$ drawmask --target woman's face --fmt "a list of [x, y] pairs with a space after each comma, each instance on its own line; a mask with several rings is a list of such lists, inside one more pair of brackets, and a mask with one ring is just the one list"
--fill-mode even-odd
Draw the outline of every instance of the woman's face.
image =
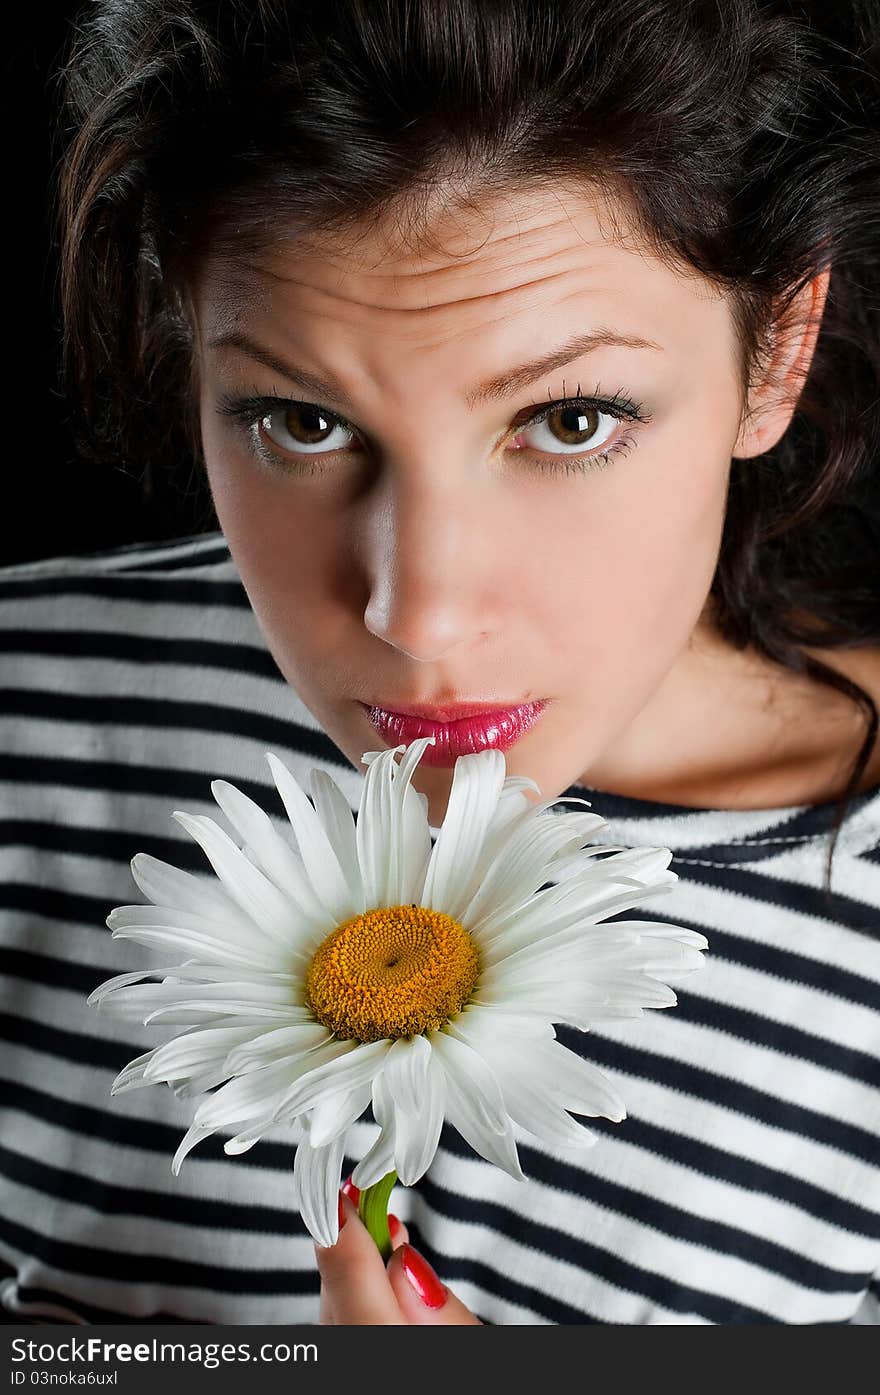
[[[488, 702], [503, 708], [547, 699], [537, 722], [506, 751], [507, 773], [531, 776], [549, 799], [577, 780], [613, 790], [618, 753], [622, 773], [661, 698], [681, 687], [715, 567], [742, 404], [731, 308], [703, 278], [674, 272], [636, 243], [613, 240], [602, 203], [583, 192], [533, 191], [489, 200], [479, 212], [437, 213], [430, 248], [401, 246], [390, 220], [353, 243], [293, 244], [239, 265], [206, 261], [192, 290], [199, 353], [201, 430], [216, 512], [267, 642], [283, 674], [330, 736], [360, 771], [362, 752], [385, 747], [366, 709]], [[443, 820], [455, 757], [446, 766], [419, 767], [414, 784], [429, 797], [432, 825]], [[533, 418], [560, 401], [544, 422]]]

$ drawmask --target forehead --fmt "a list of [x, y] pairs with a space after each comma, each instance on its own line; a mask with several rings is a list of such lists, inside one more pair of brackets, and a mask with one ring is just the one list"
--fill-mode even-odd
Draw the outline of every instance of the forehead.
[[257, 322], [302, 331], [311, 319], [351, 334], [382, 332], [405, 344], [448, 343], [474, 331], [556, 313], [574, 320], [586, 313], [585, 329], [611, 322], [617, 331], [656, 337], [674, 327], [684, 337], [705, 333], [713, 319], [726, 320], [721, 293], [694, 271], [657, 254], [637, 232], [624, 204], [595, 189], [554, 185], [498, 193], [483, 199], [450, 197], [439, 187], [414, 219], [403, 205], [341, 234], [279, 237], [269, 248], [204, 261], [193, 287], [201, 327], [215, 337]]

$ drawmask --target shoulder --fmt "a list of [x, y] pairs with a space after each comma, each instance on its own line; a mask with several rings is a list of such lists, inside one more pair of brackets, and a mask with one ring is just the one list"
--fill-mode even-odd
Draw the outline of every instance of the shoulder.
[[0, 568], [0, 631], [3, 637], [2, 653], [7, 657], [20, 651], [16, 639], [27, 647], [26, 634], [47, 636], [52, 630], [89, 631], [117, 628], [130, 636], [142, 631], [161, 633], [165, 618], [172, 633], [182, 613], [208, 608], [241, 612], [248, 608], [247, 598], [223, 535], [215, 533], [155, 543], [139, 543], [99, 552], [60, 556]]
[[189, 701], [204, 696], [207, 674], [215, 673], [221, 686], [242, 672], [273, 680], [277, 671], [259, 636], [247, 596], [222, 534], [215, 533], [154, 544], [139, 544], [97, 553], [63, 556], [0, 569], [0, 674], [4, 715], [26, 717], [37, 713], [85, 726], [117, 722], [121, 713], [119, 699], [129, 699], [129, 720], [148, 721], [147, 713], [176, 689]]
[[78, 582], [90, 578], [145, 575], [159, 579], [164, 575], [191, 570], [203, 572], [214, 567], [225, 568], [235, 573], [226, 541], [221, 532], [214, 532], [155, 542], [139, 542], [101, 551], [63, 555], [0, 567], [0, 598], [8, 599], [18, 594], [35, 593], [41, 589], [46, 593], [63, 591], [67, 582], [74, 591]]

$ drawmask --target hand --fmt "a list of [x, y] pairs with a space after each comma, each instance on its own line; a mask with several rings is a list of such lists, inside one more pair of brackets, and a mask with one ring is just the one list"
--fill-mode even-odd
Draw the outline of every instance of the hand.
[[344, 1216], [337, 1243], [331, 1247], [314, 1246], [321, 1279], [321, 1300], [319, 1322], [323, 1325], [483, 1325], [439, 1279], [422, 1256], [410, 1246], [405, 1224], [390, 1216], [393, 1252], [386, 1265], [351, 1200], [340, 1191], [340, 1220]]

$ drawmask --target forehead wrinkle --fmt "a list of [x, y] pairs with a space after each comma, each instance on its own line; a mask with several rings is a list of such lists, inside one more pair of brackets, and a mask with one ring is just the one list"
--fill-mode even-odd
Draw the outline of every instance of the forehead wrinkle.
[[[401, 237], [390, 237], [382, 221], [369, 225], [360, 238], [347, 238], [343, 233], [330, 238], [332, 250], [328, 255], [328, 239], [317, 241], [306, 233], [277, 241], [266, 247], [262, 263], [250, 263], [268, 275], [284, 279], [283, 273], [273, 271], [269, 263], [300, 254], [324, 259], [351, 261], [353, 254], [363, 272], [376, 271], [383, 261], [418, 257], [443, 262], [469, 262], [480, 258], [487, 248], [529, 237], [534, 240], [543, 236], [548, 239], [563, 222], [572, 223], [569, 215], [549, 221], [534, 213], [525, 215], [520, 211], [511, 211], [511, 219], [516, 225], [513, 230], [500, 230], [495, 217], [484, 233], [474, 231], [470, 236], [465, 224], [456, 223], [452, 235], [443, 239], [440, 228]], [[470, 245], [456, 251], [450, 244], [455, 238]], [[371, 242], [376, 255], [369, 257], [363, 248]], [[480, 215], [485, 223], [490, 216], [484, 209]]]
[[[546, 268], [563, 263], [562, 271], [574, 274], [589, 274], [600, 266], [610, 250], [600, 244], [588, 244], [593, 253], [592, 265], [581, 265], [582, 250], [566, 246], [530, 249], [527, 253], [510, 248], [501, 256], [494, 258], [478, 255], [458, 258], [440, 265], [429, 266], [423, 263], [416, 266], [392, 262], [383, 268], [377, 267], [368, 269], [358, 265], [353, 266], [338, 256], [321, 255], [315, 259], [331, 272], [335, 270], [338, 286], [352, 277], [379, 284], [418, 283], [431, 284], [454, 278], [485, 280], [487, 276], [526, 271], [535, 266]], [[284, 285], [314, 287], [314, 281], [299, 277], [295, 264], [287, 274], [255, 265], [248, 269], [256, 278], [265, 277]], [[562, 273], [549, 270], [546, 275], [509, 283], [506, 289], [542, 282]]]
[[440, 300], [410, 305], [390, 305], [362, 299], [352, 295], [349, 288], [344, 294], [324, 286], [318, 287], [309, 282], [288, 278], [286, 284], [301, 287], [310, 293], [375, 311], [382, 315], [408, 317], [414, 315], [439, 316], [459, 305], [467, 305], [479, 302], [489, 302], [514, 295], [518, 292], [528, 292], [572, 276], [572, 267], [528, 281], [490, 291], [482, 290], [458, 296], [451, 300]]

